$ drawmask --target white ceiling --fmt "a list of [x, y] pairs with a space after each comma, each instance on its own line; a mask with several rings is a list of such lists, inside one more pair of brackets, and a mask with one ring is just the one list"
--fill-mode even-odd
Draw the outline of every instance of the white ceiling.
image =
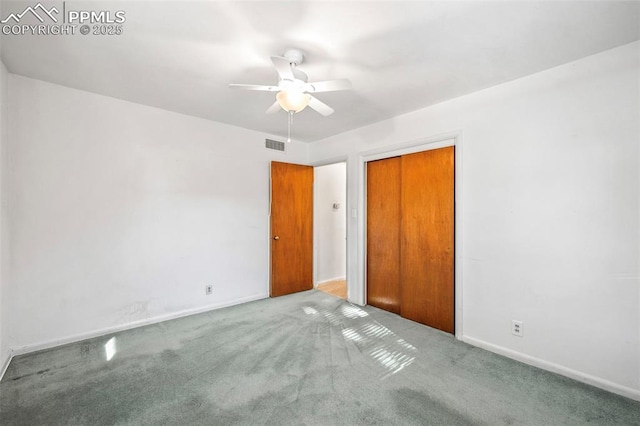
[[[2, 58], [10, 72], [58, 84], [277, 135], [286, 136], [286, 112], [268, 115], [263, 112], [274, 102], [274, 93], [229, 90], [228, 83], [276, 84], [278, 78], [269, 57], [282, 54], [286, 47], [301, 48], [307, 56], [300, 68], [308, 74], [310, 81], [350, 78], [355, 90], [317, 94], [318, 98], [335, 108], [335, 114], [325, 118], [308, 108], [294, 117], [294, 139], [310, 142], [533, 73], [640, 39], [640, 2], [576, 1], [508, 1], [429, 2], [407, 1], [259, 1], [255, 2], [189, 1], [66, 2], [67, 9], [126, 11], [122, 36], [2, 36]], [[2, 17], [38, 3], [34, 1], [2, 2]], [[47, 6], [56, 5], [62, 10], [62, 1], [43, 1]]]

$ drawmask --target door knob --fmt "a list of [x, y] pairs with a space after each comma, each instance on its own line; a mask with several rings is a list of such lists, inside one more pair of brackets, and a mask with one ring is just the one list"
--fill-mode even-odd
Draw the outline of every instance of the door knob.
[[275, 240], [279, 240], [279, 236], [274, 236], [273, 239]]

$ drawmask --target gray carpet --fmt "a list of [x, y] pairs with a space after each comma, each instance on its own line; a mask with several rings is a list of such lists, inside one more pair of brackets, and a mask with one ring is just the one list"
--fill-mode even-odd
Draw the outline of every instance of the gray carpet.
[[640, 403], [493, 354], [457, 341], [451, 336], [371, 307], [359, 308], [337, 298], [313, 290], [295, 295], [259, 301], [101, 337], [14, 358], [0, 386], [0, 425], [159, 425], [294, 424], [327, 425], [377, 424], [428, 425], [507, 424], [558, 425], [611, 424], [640, 425]]

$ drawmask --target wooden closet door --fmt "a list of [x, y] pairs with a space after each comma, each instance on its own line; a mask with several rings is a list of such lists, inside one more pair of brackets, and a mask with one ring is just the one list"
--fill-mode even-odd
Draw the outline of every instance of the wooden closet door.
[[401, 173], [401, 261], [401, 316], [450, 333], [454, 333], [454, 147], [449, 147], [402, 156]]
[[398, 314], [400, 314], [400, 191], [401, 161], [400, 157], [367, 162], [367, 304]]

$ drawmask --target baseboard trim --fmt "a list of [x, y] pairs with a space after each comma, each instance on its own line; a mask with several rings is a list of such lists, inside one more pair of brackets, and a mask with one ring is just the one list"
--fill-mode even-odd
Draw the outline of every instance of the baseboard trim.
[[326, 283], [336, 281], [340, 281], [345, 280], [346, 282], [346, 277], [344, 276], [340, 276], [342, 277], [337, 277], [320, 281], [319, 280], [316, 284], [316, 286]]
[[84, 340], [139, 327], [154, 324], [165, 321], [202, 313], [240, 304], [268, 298], [268, 294], [264, 293], [254, 295], [224, 302], [191, 309], [184, 310], [118, 325], [56, 339], [23, 346], [11, 350], [12, 357], [26, 354]]
[[557, 364], [519, 352], [483, 341], [469, 336], [463, 335], [461, 340], [469, 344], [486, 350], [524, 363], [533, 366], [594, 386], [619, 395], [635, 400], [640, 401], [640, 390], [631, 388], [594, 376]]
[[11, 350], [7, 350], [6, 356], [2, 361], [2, 363], [0, 367], [0, 382], [1, 382], [8, 368], [13, 357], [13, 354]]

